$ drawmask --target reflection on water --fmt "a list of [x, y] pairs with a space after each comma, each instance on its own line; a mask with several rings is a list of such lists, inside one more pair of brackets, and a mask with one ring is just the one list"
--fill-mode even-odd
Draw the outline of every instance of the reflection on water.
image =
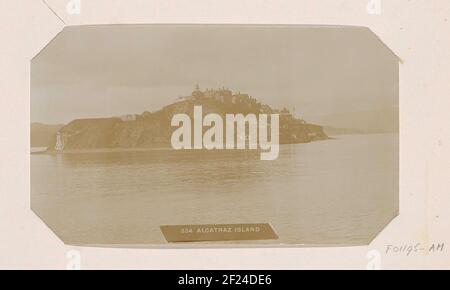
[[[33, 210], [67, 243], [80, 244], [161, 244], [166, 242], [159, 229], [159, 225], [180, 224], [244, 223], [271, 223], [280, 238], [276, 243], [291, 244], [357, 244], [366, 243], [396, 215], [398, 210], [398, 134], [375, 135], [356, 135], [340, 136], [336, 139], [311, 143], [281, 146], [279, 158], [273, 161], [261, 161], [259, 151], [183, 151], [159, 150], [140, 152], [115, 152], [54, 155], [31, 155], [31, 196]], [[275, 241], [261, 241], [261, 243], [272, 243]]]

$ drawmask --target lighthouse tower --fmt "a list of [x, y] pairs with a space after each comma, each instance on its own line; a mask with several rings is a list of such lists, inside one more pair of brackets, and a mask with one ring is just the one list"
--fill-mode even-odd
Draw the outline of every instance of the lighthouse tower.
[[64, 140], [61, 132], [57, 132], [56, 137], [56, 141], [55, 150], [60, 151], [64, 149]]

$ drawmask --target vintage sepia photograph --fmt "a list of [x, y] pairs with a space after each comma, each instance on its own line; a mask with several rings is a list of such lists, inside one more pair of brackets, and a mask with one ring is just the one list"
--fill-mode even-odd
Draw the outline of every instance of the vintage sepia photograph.
[[247, 245], [294, 246], [351, 246], [368, 244], [399, 214], [399, 58], [370, 28], [355, 26], [298, 25], [176, 25], [128, 24], [67, 26], [48, 43], [31, 61], [31, 87], [30, 162], [31, 209], [64, 243], [69, 245], [130, 247]]

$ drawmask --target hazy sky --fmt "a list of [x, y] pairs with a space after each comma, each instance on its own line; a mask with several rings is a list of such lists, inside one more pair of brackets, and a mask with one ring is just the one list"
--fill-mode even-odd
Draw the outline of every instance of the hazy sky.
[[297, 115], [308, 119], [320, 115], [371, 110], [382, 110], [398, 107], [398, 60], [368, 28], [301, 26], [287, 28], [254, 26], [210, 26], [104, 25], [67, 27], [32, 61], [31, 92], [31, 122], [56, 123], [66, 123], [77, 118], [118, 116], [124, 114], [156, 110], [174, 101], [178, 96], [189, 95], [197, 83], [202, 88], [215, 88], [224, 86], [236, 91], [244, 92], [274, 107], [296, 107]]

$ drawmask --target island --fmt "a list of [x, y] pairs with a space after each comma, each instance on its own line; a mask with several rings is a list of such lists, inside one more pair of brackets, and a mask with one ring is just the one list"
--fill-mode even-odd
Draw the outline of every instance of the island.
[[304, 120], [296, 117], [286, 108], [274, 109], [247, 94], [239, 92], [233, 92], [226, 88], [200, 90], [198, 84], [190, 95], [178, 98], [172, 103], [159, 110], [152, 112], [146, 111], [141, 114], [131, 114], [107, 118], [76, 119], [63, 126], [58, 126], [56, 131], [48, 141], [45, 152], [54, 153], [54, 152], [95, 151], [108, 149], [113, 150], [141, 150], [155, 148], [170, 148], [171, 141], [171, 135], [175, 128], [171, 127], [171, 117], [181, 113], [192, 115], [194, 106], [202, 106], [204, 114], [215, 113], [223, 116], [227, 114], [256, 114], [279, 114], [279, 144], [297, 144], [329, 139], [322, 126], [308, 123]]

